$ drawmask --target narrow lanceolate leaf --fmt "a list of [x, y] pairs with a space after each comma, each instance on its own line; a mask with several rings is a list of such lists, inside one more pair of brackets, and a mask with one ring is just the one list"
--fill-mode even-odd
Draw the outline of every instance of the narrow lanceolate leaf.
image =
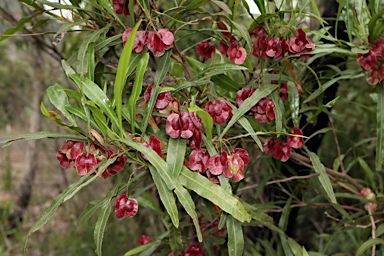
[[119, 127], [119, 124], [118, 119], [113, 109], [110, 101], [106, 95], [100, 87], [92, 81], [85, 77], [82, 81], [78, 74], [71, 74], [73, 75], [68, 75], [69, 78], [74, 81], [74, 82], [78, 87], [80, 90], [84, 92], [85, 96], [98, 106], [100, 107], [100, 108], [104, 113], [104, 114], [108, 116], [113, 124], [117, 127]]
[[323, 164], [321, 163], [319, 158], [315, 153], [311, 152], [306, 148], [305, 148], [311, 160], [316, 172], [320, 173], [319, 177], [318, 178], [326, 194], [326, 196], [331, 202], [332, 203], [337, 204], [337, 202], [332, 186], [331, 181], [328, 176], [326, 172]]
[[376, 171], [381, 171], [382, 169], [382, 165], [384, 154], [384, 85], [379, 83], [378, 87], [378, 91], [377, 110], [377, 132], [376, 153]]
[[189, 193], [184, 187], [179, 184], [175, 187], [175, 192], [180, 202], [181, 203], [188, 214], [192, 219], [196, 230], [197, 237], [199, 242], [202, 242], [203, 240], [202, 234], [200, 228], [198, 217], [196, 212], [195, 205]]
[[95, 251], [98, 256], [102, 256], [102, 243], [106, 226], [109, 217], [111, 212], [111, 207], [109, 203], [109, 201], [106, 201], [102, 207], [99, 213], [98, 219], [95, 226], [94, 233], [94, 241], [96, 245], [96, 249]]
[[43, 12], [41, 11], [42, 12], [37, 12], [32, 15], [33, 16], [25, 17], [21, 18], [18, 23], [15, 27], [9, 28], [1, 35], [0, 36], [0, 42], [6, 39], [16, 33], [23, 30], [25, 26], [25, 24], [31, 22], [32, 19], [36, 16], [41, 14]]
[[383, 239], [375, 238], [374, 239], [370, 239], [366, 241], [360, 246], [356, 252], [355, 256], [357, 256], [366, 255], [363, 253], [374, 245], [378, 245], [379, 244], [384, 245], [384, 241]]
[[261, 142], [249, 121], [244, 117], [241, 117], [238, 121], [241, 126], [249, 133], [252, 135], [250, 135], [256, 143], [258, 145], [259, 149], [263, 151], [263, 147]]
[[233, 64], [214, 64], [216, 65], [211, 65], [203, 69], [200, 73], [196, 75], [197, 78], [204, 79], [212, 76], [222, 74], [231, 71], [237, 71], [244, 70], [248, 69], [246, 68], [245, 67]]
[[175, 198], [172, 191], [168, 189], [166, 185], [163, 180], [153, 166], [150, 166], [149, 168], [153, 179], [158, 191], [161, 200], [166, 210], [172, 221], [173, 225], [177, 228], [179, 225], [179, 220], [177, 207], [176, 203]]
[[[79, 63], [77, 67], [77, 73], [83, 75], [88, 72], [89, 58], [88, 53], [92, 53], [92, 51], [94, 55], [94, 43], [104, 34], [108, 31], [112, 24], [108, 24], [108, 25], [101, 29], [95, 31], [90, 34], [83, 40], [81, 44], [78, 52], [77, 59]], [[92, 45], [90, 49], [89, 48], [90, 45]]]
[[119, 140], [123, 143], [144, 154], [147, 158], [150, 163], [154, 166], [156, 170], [164, 181], [169, 190], [173, 190], [175, 188], [176, 184], [176, 180], [172, 176], [170, 167], [155, 151], [150, 148], [148, 148], [142, 144], [127, 140]]
[[26, 140], [36, 140], [48, 138], [57, 139], [73, 140], [80, 141], [84, 141], [88, 140], [84, 137], [76, 135], [70, 134], [64, 134], [58, 133], [48, 132], [42, 131], [44, 132], [40, 132], [25, 134], [21, 136], [15, 137], [1, 141], [0, 140], [0, 145], [4, 143], [3, 148], [8, 146], [14, 142], [16, 141], [25, 139]]
[[167, 162], [169, 165], [171, 169], [171, 174], [175, 180], [176, 179], [177, 179], [182, 169], [185, 157], [186, 149], [186, 140], [181, 138], [177, 139], [174, 139], [170, 138], [168, 142], [167, 157]]
[[219, 139], [221, 139], [232, 126], [234, 124], [248, 111], [261, 99], [269, 95], [272, 91], [276, 89], [278, 85], [274, 84], [269, 84], [271, 85], [264, 85], [253, 93], [251, 97], [247, 98], [239, 108], [233, 110], [233, 116], [223, 131], [220, 135]]
[[230, 91], [234, 91], [236, 92], [242, 88], [242, 86], [238, 83], [232, 79], [228, 76], [224, 74], [221, 74], [213, 76], [212, 75], [211, 80], [212, 82], [226, 90]]
[[123, 50], [121, 54], [117, 69], [114, 87], [114, 99], [116, 107], [116, 111], [119, 125], [118, 126], [120, 130], [121, 134], [125, 134], [124, 130], [122, 126], [122, 113], [121, 115], [122, 107], [122, 98], [123, 90], [125, 86], [127, 77], [127, 72], [130, 60], [132, 54], [132, 50], [136, 33], [141, 23], [141, 19], [135, 26], [131, 32], [127, 40]]
[[287, 84], [288, 90], [288, 100], [290, 108], [291, 114], [292, 119], [294, 126], [298, 127], [300, 126], [299, 121], [299, 120], [300, 100], [298, 91], [294, 83], [290, 81], [289, 80]]
[[240, 222], [231, 216], [227, 216], [226, 220], [226, 224], [228, 235], [228, 251], [230, 256], [239, 256], [243, 255], [244, 246], [243, 231], [242, 227], [241, 222]]
[[124, 254], [124, 256], [128, 256], [135, 255], [146, 250], [150, 249], [154, 247], [157, 248], [161, 243], [161, 241], [156, 241], [137, 247], [133, 249], [132, 249]]
[[169, 70], [171, 61], [170, 60], [171, 52], [170, 50], [165, 52], [165, 54], [161, 57], [157, 66], [157, 70], [155, 74], [154, 81], [154, 85], [153, 85], [149, 101], [148, 102], [146, 110], [145, 108], [145, 113], [143, 122], [142, 127], [142, 133], [144, 134], [148, 125], [149, 120], [152, 116], [152, 112], [156, 102], [156, 100], [160, 90], [160, 84], [164, 79]]
[[176, 228], [172, 223], [170, 223], [168, 218], [163, 218], [163, 222], [166, 227], [167, 227], [168, 233], [168, 239], [169, 245], [171, 248], [171, 249], [175, 255], [180, 255], [183, 249], [183, 238], [182, 238], [180, 229]]
[[48, 87], [46, 91], [47, 91], [47, 95], [50, 101], [66, 118], [70, 121], [72, 125], [76, 126], [76, 123], [74, 117], [66, 110], [66, 106], [70, 105], [69, 104], [68, 98], [61, 85], [57, 84], [54, 85], [49, 87]]
[[95, 43], [90, 43], [92, 44], [89, 44], [87, 53], [88, 71], [88, 78], [92, 81], [94, 81], [95, 62], [95, 54], [94, 56], [95, 50], [94, 51], [95, 45]]
[[202, 197], [210, 201], [222, 209], [230, 214], [241, 222], [250, 221], [251, 217], [245, 209], [241, 202], [228, 192], [218, 185], [213, 183], [199, 173], [193, 172], [188, 169], [184, 167], [178, 180], [182, 185], [191, 190], [192, 190]]
[[[145, 53], [143, 58], [141, 58], [137, 66], [136, 73], [135, 81], [132, 90], [130, 97], [128, 101], [128, 111], [130, 112], [131, 128], [131, 133], [134, 134], [135, 132], [135, 125], [136, 105], [137, 99], [138, 99], [141, 93], [144, 74], [148, 64], [149, 57], [149, 53]], [[121, 119], [120, 117], [119, 122]]]
[[77, 228], [78, 228], [85, 222], [94, 214], [97, 212], [99, 212], [101, 207], [103, 206], [104, 202], [103, 200], [97, 200], [89, 202], [79, 217], [77, 221]]
[[101, 4], [102, 7], [119, 22], [122, 26], [123, 27], [125, 27], [124, 23], [121, 20], [119, 16], [114, 9], [112, 5], [112, 1], [108, 0], [99, 0]]

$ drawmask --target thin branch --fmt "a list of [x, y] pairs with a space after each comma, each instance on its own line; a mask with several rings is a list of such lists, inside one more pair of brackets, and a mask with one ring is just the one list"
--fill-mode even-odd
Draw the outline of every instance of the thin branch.
[[[369, 215], [371, 223], [372, 228], [371, 229], [371, 233], [372, 239], [375, 239], [376, 237], [376, 227], [374, 217], [372, 213], [372, 207], [371, 209], [372, 202], [368, 202], [368, 206], [367, 208]], [[372, 251], [371, 255], [374, 256], [376, 255], [376, 246], [375, 243], [372, 247]]]
[[[269, 185], [277, 183], [281, 183], [293, 180], [302, 179], [306, 179], [314, 177], [319, 176], [319, 173], [313, 173], [308, 175], [302, 176], [294, 176], [278, 180], [270, 181], [265, 184], [268, 185]], [[247, 186], [239, 189], [236, 191], [240, 192], [257, 187], [260, 184], [254, 184], [249, 186]]]
[[341, 152], [338, 139], [336, 134], [334, 126], [332, 120], [331, 116], [329, 114], [329, 121], [331, 126], [334, 139], [337, 151], [338, 159], [340, 164], [340, 168], [342, 173], [346, 173], [345, 170], [343, 162], [341, 156]]

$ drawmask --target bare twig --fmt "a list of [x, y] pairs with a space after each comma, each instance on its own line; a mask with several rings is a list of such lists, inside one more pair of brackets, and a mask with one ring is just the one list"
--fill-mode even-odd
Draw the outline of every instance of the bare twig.
[[[336, 147], [337, 151], [338, 158], [340, 166], [341, 172], [344, 173], [345, 173], [345, 170], [341, 156], [341, 152], [337, 136], [335, 130], [332, 120], [332, 119], [329, 115], [329, 122], [332, 128], [332, 131]], [[335, 171], [337, 171], [336, 169]]]
[[[302, 176], [294, 176], [278, 180], [270, 181], [265, 184], [268, 185], [269, 185], [277, 183], [281, 183], [293, 180], [302, 179], [306, 179], [314, 177], [319, 176], [319, 173], [313, 173], [308, 175]], [[257, 187], [260, 184], [254, 184], [249, 186], [247, 186], [239, 189], [236, 191], [240, 192]]]

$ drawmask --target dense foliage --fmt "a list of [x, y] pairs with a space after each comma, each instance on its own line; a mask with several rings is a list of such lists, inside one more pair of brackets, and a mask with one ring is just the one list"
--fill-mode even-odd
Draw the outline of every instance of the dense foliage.
[[[81, 223], [97, 215], [94, 232], [97, 255], [102, 255], [103, 238], [111, 218], [118, 218], [127, 223], [140, 219], [144, 224], [147, 213], [156, 216], [158, 228], [151, 236], [141, 233], [133, 239], [141, 244], [124, 255], [158, 255], [327, 255], [339, 252], [362, 254], [384, 252], [377, 244], [384, 244], [382, 218], [382, 194], [384, 190], [382, 171], [384, 152], [384, 10], [381, 1], [359, 2], [359, 9], [347, 1], [332, 2], [328, 7], [335, 7], [334, 14], [323, 12], [316, 1], [269, 1], [253, 0], [261, 14], [252, 14], [246, 1], [184, 0], [179, 1], [127, 0], [70, 0], [68, 4], [36, 0], [18, 0], [36, 12], [32, 15], [50, 15], [52, 20], [63, 23], [52, 39], [55, 46], [65, 48], [67, 56], [61, 63], [66, 76], [73, 82], [70, 87], [58, 80], [46, 90], [47, 100], [41, 102], [41, 112], [68, 133], [41, 132], [22, 136], [8, 141], [8, 145], [17, 139], [64, 139], [56, 155], [61, 167], [78, 173], [79, 179], [62, 192], [30, 230], [29, 236], [49, 221], [60, 205], [98, 178], [112, 183], [113, 187], [104, 199], [91, 201], [78, 219]], [[370, 129], [369, 133], [335, 129], [352, 122], [351, 116], [364, 113], [359, 103], [346, 109], [353, 96], [343, 85], [347, 80], [356, 96], [363, 90], [372, 97], [363, 102], [376, 107], [368, 110], [377, 117], [364, 124], [363, 116], [358, 123]], [[337, 247], [330, 244], [344, 243], [347, 236], [354, 237], [354, 243]], [[56, 14], [55, 10], [70, 11], [72, 18]], [[8, 29], [3, 35], [12, 35], [18, 29]], [[328, 246], [320, 245], [317, 240], [327, 241]], [[23, 19], [19, 23], [21, 28], [29, 19]], [[324, 222], [327, 228], [312, 223]], [[75, 44], [69, 38], [79, 39]]]

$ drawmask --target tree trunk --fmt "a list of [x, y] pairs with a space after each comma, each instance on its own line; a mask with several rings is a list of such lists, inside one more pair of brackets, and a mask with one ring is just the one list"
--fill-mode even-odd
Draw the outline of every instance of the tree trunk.
[[[26, 163], [26, 168], [24, 176], [22, 181], [17, 191], [18, 191], [16, 203], [14, 206], [13, 211], [9, 217], [8, 221], [11, 228], [16, 228], [20, 222], [22, 222], [24, 214], [28, 207], [32, 194], [32, 189], [36, 172], [38, 165], [39, 140], [32, 140], [28, 142], [25, 159]], [[41, 124], [40, 101], [44, 81], [43, 77], [39, 74], [37, 74], [31, 86], [33, 91], [32, 106], [32, 111], [30, 119], [30, 128], [29, 133], [37, 132], [41, 130]], [[42, 70], [42, 57], [40, 52], [37, 48], [34, 64], [37, 70]]]

